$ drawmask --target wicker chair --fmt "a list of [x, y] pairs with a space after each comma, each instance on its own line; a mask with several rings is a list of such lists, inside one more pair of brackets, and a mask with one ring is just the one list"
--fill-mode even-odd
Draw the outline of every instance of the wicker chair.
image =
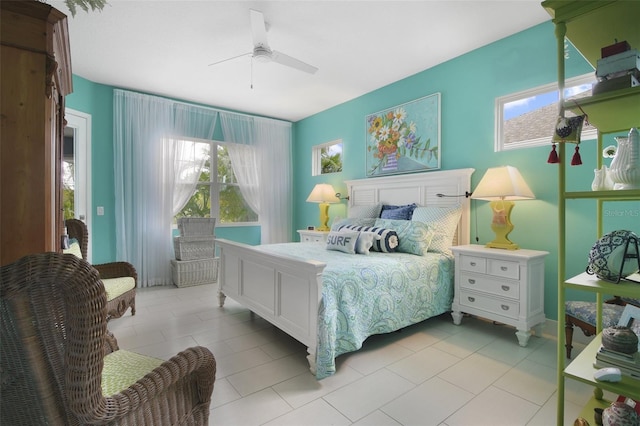
[[106, 355], [104, 350], [107, 346], [106, 294], [98, 273], [90, 264], [70, 254], [40, 253], [27, 256], [0, 269], [0, 340], [0, 369], [2, 376], [0, 383], [0, 425], [207, 425], [216, 371], [215, 357], [205, 347], [191, 347], [164, 361], [118, 349]]
[[[92, 266], [99, 272], [102, 279], [107, 290], [107, 318], [109, 319], [122, 317], [130, 306], [131, 314], [135, 316], [135, 300], [137, 280], [137, 273], [135, 268], [131, 263], [121, 261], [95, 265]], [[76, 219], [66, 219], [65, 224], [69, 237], [77, 240], [80, 247], [82, 258], [87, 261], [88, 231], [86, 224], [80, 220]], [[125, 277], [129, 277], [133, 278], [133, 286], [125, 280], [121, 279]]]
[[[573, 327], [576, 326], [580, 328], [585, 336], [591, 336], [596, 334], [596, 302], [568, 301], [565, 304], [565, 322], [566, 358], [571, 359], [573, 332]], [[617, 325], [626, 304], [631, 304], [636, 306], [640, 306], [640, 300], [636, 299], [622, 298], [617, 296], [612, 299], [608, 300], [603, 304], [602, 325], [603, 329], [612, 326]]]

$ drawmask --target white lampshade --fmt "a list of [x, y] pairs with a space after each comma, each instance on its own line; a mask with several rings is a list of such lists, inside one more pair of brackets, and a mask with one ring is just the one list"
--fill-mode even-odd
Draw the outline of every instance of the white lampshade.
[[490, 201], [495, 200], [515, 200], [534, 199], [535, 196], [517, 169], [511, 166], [500, 166], [502, 167], [489, 168], [473, 192], [470, 198]]
[[308, 202], [323, 203], [337, 203], [340, 201], [336, 194], [335, 189], [329, 184], [316, 184], [306, 201]]

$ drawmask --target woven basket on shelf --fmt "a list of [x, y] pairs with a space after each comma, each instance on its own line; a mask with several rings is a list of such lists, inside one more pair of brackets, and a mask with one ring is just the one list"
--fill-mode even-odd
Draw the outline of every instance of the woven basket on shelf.
[[206, 259], [186, 261], [181, 261], [171, 260], [173, 283], [178, 287], [186, 287], [198, 285], [215, 283], [217, 281], [218, 271], [218, 258], [209, 258], [211, 259]]
[[216, 218], [185, 217], [184, 217], [177, 219], [178, 228], [181, 236], [210, 236], [214, 235]]
[[174, 237], [174, 246], [175, 256], [177, 260], [185, 261], [211, 258], [215, 257], [215, 236], [189, 236], [187, 237]]
[[626, 354], [634, 354], [638, 349], [638, 336], [629, 327], [621, 326], [612, 326], [604, 329], [602, 333], [602, 344], [606, 349]]

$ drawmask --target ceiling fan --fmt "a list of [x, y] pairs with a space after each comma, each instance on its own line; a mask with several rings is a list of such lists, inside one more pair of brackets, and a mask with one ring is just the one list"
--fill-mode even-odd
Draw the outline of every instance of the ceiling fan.
[[250, 9], [251, 27], [254, 47], [252, 52], [246, 53], [219, 61], [211, 64], [209, 66], [215, 65], [249, 55], [254, 59], [260, 62], [275, 62], [285, 66], [291, 67], [301, 71], [313, 74], [319, 69], [286, 54], [270, 49], [267, 39], [267, 25], [265, 22], [263, 13], [256, 10]]

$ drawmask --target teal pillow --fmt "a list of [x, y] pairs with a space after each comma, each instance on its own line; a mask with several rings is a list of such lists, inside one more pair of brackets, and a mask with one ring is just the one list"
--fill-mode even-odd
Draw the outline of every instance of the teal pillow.
[[413, 254], [420, 256], [425, 255], [428, 251], [434, 235], [434, 231], [427, 225], [423, 223], [403, 220], [377, 219], [376, 226], [395, 230], [398, 236], [398, 247], [395, 251]]
[[326, 249], [339, 251], [351, 254], [355, 254], [355, 249], [358, 238], [360, 232], [356, 231], [332, 231], [327, 235], [327, 240]]

